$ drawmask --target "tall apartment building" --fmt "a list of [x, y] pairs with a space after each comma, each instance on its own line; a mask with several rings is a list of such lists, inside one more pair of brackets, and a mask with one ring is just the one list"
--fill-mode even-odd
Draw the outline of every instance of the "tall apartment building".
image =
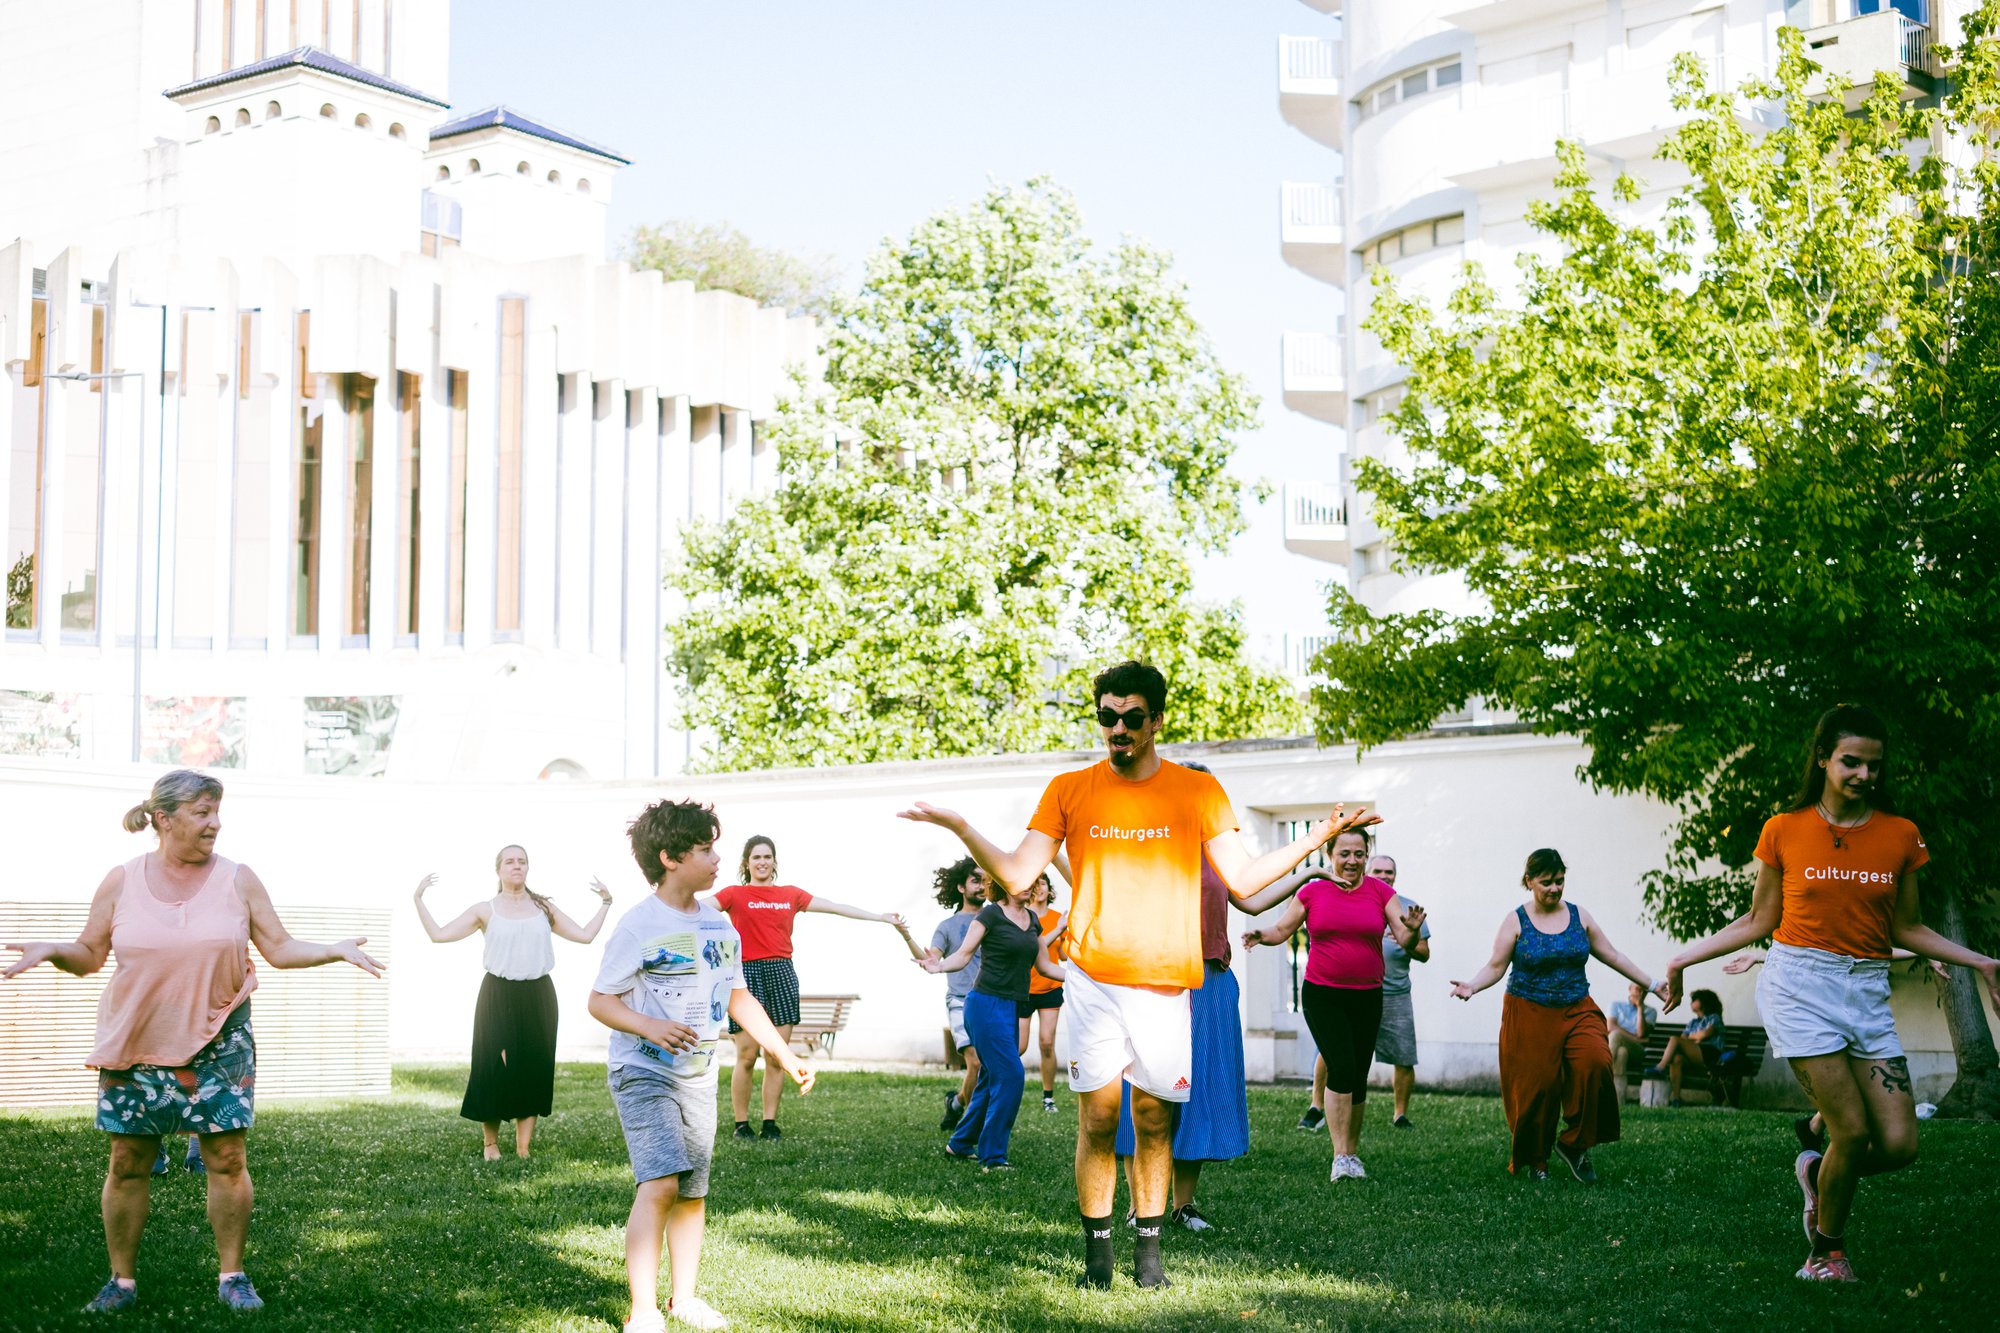
[[606, 258], [606, 208], [625, 158], [506, 106], [464, 111], [448, 101], [449, 0], [0, 0], [0, 505], [8, 586], [0, 669], [0, 754], [249, 768], [271, 774], [388, 773], [409, 778], [651, 775], [678, 771], [686, 755], [664, 671], [662, 568], [686, 519], [719, 516], [773, 471], [759, 430], [790, 367], [814, 355], [813, 323]]
[[1660, 208], [1676, 168], [1651, 156], [1680, 116], [1669, 104], [1668, 66], [1680, 52], [1693, 52], [1728, 86], [1775, 67], [1780, 26], [1801, 27], [1815, 60], [1861, 85], [1883, 70], [1900, 73], [1908, 98], [1934, 96], [1940, 80], [1932, 44], [1957, 37], [1965, 0], [1303, 0], [1316, 17], [1278, 41], [1278, 101], [1284, 120], [1329, 150], [1322, 178], [1281, 187], [1281, 243], [1286, 261], [1330, 287], [1322, 327], [1283, 335], [1284, 403], [1341, 431], [1339, 479], [1287, 486], [1284, 536], [1288, 549], [1345, 567], [1348, 586], [1375, 611], [1471, 610], [1467, 589], [1456, 575], [1409, 576], [1353, 483], [1355, 459], [1396, 459], [1399, 446], [1381, 422], [1403, 393], [1404, 371], [1364, 329], [1374, 266], [1386, 266], [1404, 288], [1441, 300], [1470, 259], [1501, 285], [1515, 272], [1514, 257], [1539, 242], [1524, 218], [1530, 201], [1551, 193], [1557, 139], [1578, 141], [1605, 181], [1628, 170], [1650, 186], [1636, 212]]

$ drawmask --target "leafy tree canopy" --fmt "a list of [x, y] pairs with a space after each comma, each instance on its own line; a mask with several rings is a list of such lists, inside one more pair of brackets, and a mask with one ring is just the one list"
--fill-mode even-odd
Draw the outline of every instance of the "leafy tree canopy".
[[838, 270], [831, 258], [798, 256], [756, 245], [732, 225], [676, 219], [657, 226], [637, 226], [626, 241], [626, 258], [635, 268], [660, 270], [668, 280], [692, 280], [698, 289], [720, 289], [746, 296], [762, 304], [782, 306], [792, 313], [825, 313], [836, 291]]
[[690, 723], [712, 737], [707, 763], [732, 768], [1040, 751], [1087, 742], [1090, 674], [1127, 654], [1156, 662], [1170, 678], [1169, 738], [1224, 738], [1295, 730], [1301, 711], [1289, 682], [1246, 661], [1238, 611], [1194, 601], [1189, 551], [1221, 549], [1242, 526], [1238, 482], [1227, 473], [1231, 433], [1252, 424], [1256, 404], [1241, 380], [1217, 364], [1162, 253], [1134, 241], [1095, 252], [1068, 193], [1038, 179], [930, 218], [871, 257], [860, 293], [834, 305], [822, 389], [801, 389], [770, 424], [779, 457], [776, 489], [745, 501], [725, 523], [695, 526], [671, 582], [692, 608], [669, 627]]
[[[2000, 99], [1992, 0], [1968, 20], [1943, 103], [1899, 100], [1900, 79], [1884, 78], [1856, 109], [1808, 92], [1817, 75], [1790, 28], [1774, 80], [1712, 90], [1691, 57], [1676, 72], [1678, 101], [1691, 116], [1658, 153], [1680, 183], [1654, 221], [1629, 175], [1600, 190], [1578, 145], [1561, 146], [1555, 196], [1529, 213], [1556, 253], [1521, 258], [1517, 292], [1505, 298], [1475, 265], [1440, 310], [1404, 293], [1379, 269], [1369, 327], [1409, 370], [1408, 395], [1392, 422], [1412, 461], [1363, 460], [1358, 472], [1404, 568], [1461, 572], [1485, 606], [1478, 614], [1374, 614], [1342, 592], [1331, 599], [1337, 641], [1317, 662], [1333, 681], [1313, 701], [1321, 737], [1371, 744], [1414, 731], [1475, 695], [1511, 710], [1538, 732], [1581, 736], [1591, 754], [1582, 776], [1603, 789], [1649, 793], [1680, 811], [1668, 860], [1646, 888], [1652, 914], [1678, 938], [1712, 931], [1746, 909], [1759, 827], [1797, 785], [1812, 719], [1836, 701], [1869, 702], [1892, 720], [1891, 758], [1904, 809], [1921, 823], [1934, 856], [1922, 890], [1934, 925], [1992, 941], [1996, 896], [1983, 862], [2000, 837], [1994, 753], [2000, 729], [2000, 177], [1991, 149]], [[1991, 1043], [1968, 977], [1950, 986], [1962, 1079], [1980, 1079], [1989, 1109], [2000, 1108]]]

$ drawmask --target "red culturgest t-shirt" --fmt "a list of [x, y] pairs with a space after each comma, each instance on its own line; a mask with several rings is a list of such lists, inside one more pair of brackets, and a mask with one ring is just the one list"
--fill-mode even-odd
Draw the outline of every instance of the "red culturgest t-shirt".
[[813, 899], [810, 893], [793, 886], [774, 885], [768, 886], [736, 885], [720, 890], [712, 900], [715, 906], [726, 913], [742, 939], [744, 961], [791, 957], [793, 953], [792, 934], [796, 914], [807, 909]]
[[1388, 882], [1366, 875], [1353, 890], [1345, 890], [1328, 878], [1311, 881], [1298, 892], [1298, 901], [1305, 906], [1309, 945], [1305, 981], [1333, 988], [1366, 989], [1381, 987], [1385, 973], [1381, 940], [1385, 924], [1384, 907], [1396, 894]]

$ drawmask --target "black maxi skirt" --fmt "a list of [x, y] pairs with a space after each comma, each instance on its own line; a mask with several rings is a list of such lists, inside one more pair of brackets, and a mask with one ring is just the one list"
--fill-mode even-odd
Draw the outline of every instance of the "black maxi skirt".
[[549, 976], [523, 981], [507, 980], [488, 973], [482, 982], [475, 1012], [471, 1068], [460, 1116], [486, 1123], [549, 1115], [552, 1109], [558, 1007], [555, 988]]

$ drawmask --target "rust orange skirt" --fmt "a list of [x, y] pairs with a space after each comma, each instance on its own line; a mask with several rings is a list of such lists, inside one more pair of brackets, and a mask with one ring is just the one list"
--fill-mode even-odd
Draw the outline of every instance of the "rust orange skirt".
[[1512, 1136], [1510, 1171], [1532, 1166], [1545, 1169], [1562, 1121], [1562, 1142], [1580, 1151], [1620, 1137], [1620, 1110], [1604, 1016], [1589, 996], [1565, 1007], [1546, 1006], [1509, 993], [1505, 996], [1499, 1039], [1499, 1064], [1503, 1105]]

